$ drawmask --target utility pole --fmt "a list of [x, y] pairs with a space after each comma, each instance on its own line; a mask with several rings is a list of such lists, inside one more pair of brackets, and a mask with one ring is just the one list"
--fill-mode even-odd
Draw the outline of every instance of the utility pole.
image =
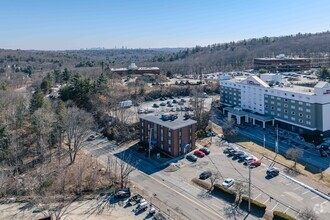
[[149, 151], [148, 156], [150, 159], [151, 146], [151, 142], [152, 132], [153, 128], [150, 128], [149, 133]]
[[248, 211], [250, 214], [251, 210], [251, 168], [249, 164], [249, 190], [248, 195], [249, 193], [248, 207]]
[[276, 138], [275, 149], [275, 153], [278, 154], [278, 126], [277, 124], [276, 133]]

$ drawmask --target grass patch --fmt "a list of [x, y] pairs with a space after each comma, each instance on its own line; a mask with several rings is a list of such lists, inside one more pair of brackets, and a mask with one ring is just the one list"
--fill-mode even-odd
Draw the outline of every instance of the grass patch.
[[280, 211], [274, 211], [273, 214], [273, 220], [296, 220], [296, 218], [292, 217], [293, 216], [287, 215], [287, 214]]

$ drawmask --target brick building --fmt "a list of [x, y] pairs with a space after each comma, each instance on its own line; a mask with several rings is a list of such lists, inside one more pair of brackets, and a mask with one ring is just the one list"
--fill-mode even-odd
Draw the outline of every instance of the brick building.
[[[155, 147], [164, 152], [172, 156], [176, 157], [180, 155], [185, 154], [196, 148], [195, 147], [195, 141], [196, 121], [185, 117], [180, 115], [162, 114], [164, 115], [140, 115], [140, 142], [148, 145], [150, 141], [153, 148]], [[151, 133], [151, 139], [149, 134]]]

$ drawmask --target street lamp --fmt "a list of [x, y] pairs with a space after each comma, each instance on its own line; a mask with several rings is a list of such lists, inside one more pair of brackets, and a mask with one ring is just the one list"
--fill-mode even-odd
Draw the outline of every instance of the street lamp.
[[251, 166], [250, 165], [248, 166], [249, 172], [249, 190], [248, 195], [249, 193], [248, 206], [248, 211], [250, 214], [251, 210]]

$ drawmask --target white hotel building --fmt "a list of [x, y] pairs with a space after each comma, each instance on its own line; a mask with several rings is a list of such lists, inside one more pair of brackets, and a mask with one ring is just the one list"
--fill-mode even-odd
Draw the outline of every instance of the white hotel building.
[[238, 125], [244, 120], [248, 123], [261, 123], [264, 128], [267, 122], [273, 125], [278, 124], [279, 126], [288, 130], [302, 134], [316, 135], [320, 135], [324, 137], [330, 136], [330, 83], [324, 82], [319, 82], [314, 88], [299, 86], [294, 86], [284, 82], [279, 74], [264, 74], [260, 78], [256, 76], [240, 77], [233, 78], [226, 76], [220, 78], [220, 88], [221, 102], [224, 107], [223, 110], [228, 113], [228, 118], [235, 116]]

